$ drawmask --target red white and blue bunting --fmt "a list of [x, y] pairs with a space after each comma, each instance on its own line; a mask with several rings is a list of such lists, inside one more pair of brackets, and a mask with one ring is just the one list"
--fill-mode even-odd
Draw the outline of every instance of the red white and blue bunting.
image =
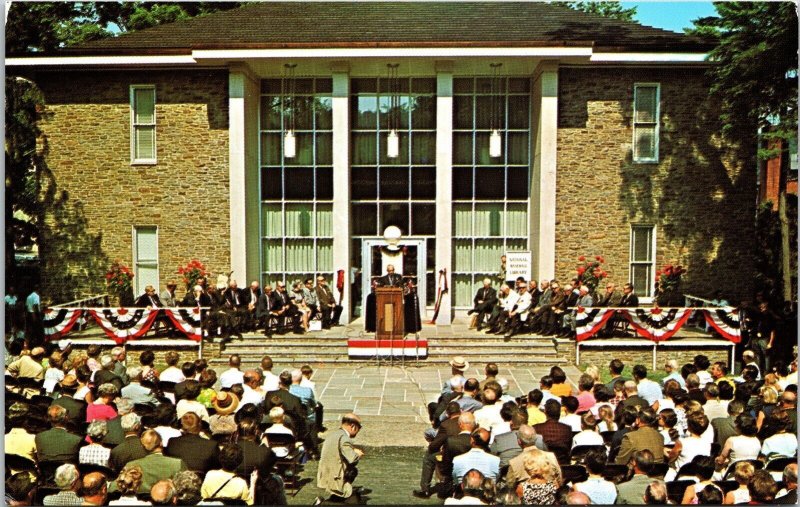
[[179, 331], [185, 334], [190, 340], [200, 341], [202, 338], [202, 317], [200, 308], [196, 307], [190, 308], [167, 309], [163, 310]]
[[348, 354], [350, 358], [379, 357], [392, 357], [423, 358], [427, 357], [428, 351], [428, 344], [427, 340], [421, 339], [417, 341], [410, 339], [405, 340], [401, 339], [390, 340], [358, 339], [348, 339]]
[[678, 308], [664, 309], [656, 307], [655, 308], [647, 309], [638, 308], [634, 311], [628, 310], [624, 312], [625, 316], [639, 335], [657, 342], [666, 340], [673, 336], [686, 322], [692, 314], [693, 309], [689, 308]]
[[603, 328], [608, 320], [614, 315], [615, 310], [606, 308], [591, 308], [577, 307], [576, 314], [576, 341], [582, 341], [591, 337]]
[[735, 343], [740, 343], [741, 339], [741, 329], [738, 309], [730, 307], [715, 309], [708, 309], [704, 311], [706, 322], [718, 332], [723, 337]]
[[139, 338], [144, 335], [150, 328], [153, 324], [158, 314], [158, 310], [136, 308], [136, 309], [119, 308], [115, 309], [90, 310], [90, 312], [107, 336], [114, 340], [119, 344], [124, 344], [127, 340]]
[[83, 309], [67, 308], [60, 308], [56, 309], [50, 308], [46, 308], [43, 313], [43, 323], [44, 333], [48, 340], [56, 340], [69, 333], [77, 322], [82, 319]]

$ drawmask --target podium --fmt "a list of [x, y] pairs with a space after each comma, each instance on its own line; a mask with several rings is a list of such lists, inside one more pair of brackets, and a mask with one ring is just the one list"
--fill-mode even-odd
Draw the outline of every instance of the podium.
[[379, 287], [375, 288], [376, 306], [376, 340], [387, 339], [403, 339], [404, 333], [403, 289], [398, 287]]

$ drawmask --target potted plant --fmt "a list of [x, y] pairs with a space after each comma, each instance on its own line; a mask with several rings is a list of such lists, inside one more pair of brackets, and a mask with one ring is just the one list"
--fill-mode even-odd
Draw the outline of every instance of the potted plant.
[[686, 269], [679, 265], [667, 264], [660, 270], [656, 272], [656, 301], [659, 306], [668, 307], [682, 306], [683, 299], [679, 292], [680, 283], [682, 274], [686, 273]]
[[110, 295], [117, 297], [118, 305], [121, 307], [133, 306], [135, 302], [133, 291], [132, 282], [134, 275], [131, 269], [120, 261], [116, 260], [110, 267], [105, 276], [108, 290]]

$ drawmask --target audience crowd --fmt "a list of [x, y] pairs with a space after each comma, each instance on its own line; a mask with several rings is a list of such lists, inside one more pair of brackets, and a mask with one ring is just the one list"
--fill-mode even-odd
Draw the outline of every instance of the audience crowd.
[[[702, 354], [686, 365], [667, 360], [663, 378], [641, 365], [634, 365], [628, 378], [624, 362], [616, 359], [607, 364], [607, 375], [596, 366], [588, 367], [573, 387], [562, 368], [554, 366], [526, 396], [513, 397], [497, 363], [486, 364], [484, 378], [468, 377], [469, 363], [462, 357], [452, 358], [452, 377], [443, 385], [439, 398], [428, 406], [431, 423], [415, 496], [428, 498], [436, 493], [447, 504], [688, 504], [797, 503], [797, 360], [777, 361], [762, 369], [753, 350], [745, 350], [740, 374], [733, 377], [726, 362], [711, 362]], [[230, 355], [228, 369], [217, 373], [203, 359], [182, 362], [175, 351], [165, 354], [166, 367], [158, 372], [153, 352], [145, 351], [134, 365], [120, 346], [108, 351], [92, 345], [84, 354], [66, 342], [31, 348], [14, 340], [6, 345], [6, 500], [9, 505], [172, 505], [286, 504], [286, 485], [296, 486], [298, 464], [322, 457], [320, 468], [331, 476], [319, 476], [318, 484], [347, 498], [355, 489], [341, 473], [362, 454], [349, 444], [362, 425], [354, 414], [346, 416], [337, 442], [320, 446], [323, 417], [309, 366], [274, 374], [271, 358], [264, 356], [259, 368], [242, 370], [239, 356]]]
[[664, 379], [657, 383], [644, 365], [635, 365], [627, 379], [623, 362], [616, 359], [608, 364], [609, 383], [601, 383], [599, 367], [589, 366], [573, 388], [562, 369], [555, 365], [526, 396], [508, 399], [497, 363], [486, 364], [484, 379], [464, 377], [470, 365], [461, 356], [451, 360], [452, 376], [445, 384], [437, 401], [428, 405], [432, 425], [424, 434], [429, 443], [422, 457], [420, 487], [412, 493], [423, 499], [436, 494], [450, 504], [797, 504], [797, 362], [775, 362], [770, 372], [762, 374], [750, 349], [743, 355], [745, 364], [739, 376], [732, 377], [725, 362], [711, 363], [705, 355], [697, 355], [693, 362], [679, 366], [675, 360], [666, 362]]
[[203, 359], [181, 362], [178, 352], [167, 352], [164, 371], [154, 369], [154, 353], [145, 351], [136, 365], [130, 364], [122, 347], [107, 351], [92, 345], [86, 353], [73, 350], [68, 343], [47, 355], [43, 346], [28, 350], [13, 342], [6, 347], [11, 357], [6, 370], [6, 502], [10, 505], [175, 505], [286, 504], [285, 486], [297, 487], [299, 467], [309, 459], [318, 459], [323, 406], [317, 402], [311, 366], [273, 374], [271, 357], [264, 356], [259, 368], [241, 371], [240, 357], [231, 355], [228, 369], [218, 375]]

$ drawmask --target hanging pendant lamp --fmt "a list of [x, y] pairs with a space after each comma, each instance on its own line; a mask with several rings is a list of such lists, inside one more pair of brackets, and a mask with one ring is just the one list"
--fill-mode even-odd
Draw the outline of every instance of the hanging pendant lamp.
[[397, 72], [399, 64], [387, 64], [388, 71], [387, 76], [387, 81], [390, 98], [390, 108], [388, 117], [389, 133], [387, 136], [387, 158], [397, 158], [399, 155], [399, 136], [398, 132], [399, 128], [399, 80]]
[[502, 138], [499, 131], [502, 123], [501, 80], [499, 70], [503, 63], [494, 63], [490, 65], [492, 69], [491, 94], [491, 131], [489, 141], [489, 154], [491, 158], [497, 158], [502, 156]]
[[283, 143], [283, 156], [286, 158], [294, 158], [296, 155], [296, 140], [294, 132], [295, 122], [295, 72], [296, 64], [285, 64], [285, 80], [284, 78], [285, 88], [284, 92], [288, 97], [288, 109], [290, 113], [285, 116], [285, 133]]

